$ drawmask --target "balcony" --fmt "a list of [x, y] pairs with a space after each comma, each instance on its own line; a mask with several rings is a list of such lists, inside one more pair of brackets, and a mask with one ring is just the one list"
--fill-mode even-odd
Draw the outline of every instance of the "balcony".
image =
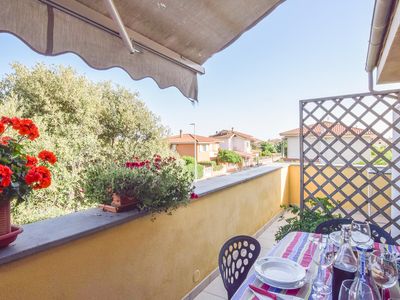
[[24, 232], [14, 245], [0, 251], [0, 284], [3, 299], [31, 299], [32, 294], [39, 299], [133, 299], [180, 299], [192, 291], [200, 282], [209, 280], [215, 273], [219, 249], [225, 240], [234, 235], [243, 234], [253, 235], [261, 230], [281, 213], [280, 205], [289, 203], [298, 193], [296, 186], [290, 183], [290, 174], [299, 168], [286, 165], [275, 165], [255, 168], [227, 176], [208, 179], [197, 183], [196, 191], [201, 197], [170, 215], [161, 214], [152, 222], [151, 216], [144, 213], [130, 212], [115, 214], [102, 212], [97, 208], [35, 223], [24, 226]]

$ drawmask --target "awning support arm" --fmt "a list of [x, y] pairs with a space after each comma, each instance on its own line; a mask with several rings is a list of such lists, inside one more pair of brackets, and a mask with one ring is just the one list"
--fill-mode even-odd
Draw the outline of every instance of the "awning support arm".
[[104, 0], [104, 2], [112, 18], [116, 25], [117, 25], [119, 34], [123, 41], [125, 45], [128, 49], [131, 54], [138, 53], [140, 53], [140, 51], [136, 49], [135, 48], [126, 30], [118, 11], [115, 6], [113, 0]]

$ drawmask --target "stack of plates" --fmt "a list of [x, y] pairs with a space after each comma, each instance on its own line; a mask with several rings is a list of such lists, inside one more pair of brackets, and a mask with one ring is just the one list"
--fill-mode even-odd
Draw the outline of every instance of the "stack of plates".
[[278, 257], [265, 257], [258, 260], [255, 264], [255, 270], [258, 278], [263, 282], [269, 285], [277, 288], [286, 289], [295, 289], [299, 288], [303, 286], [305, 282], [306, 270], [297, 263], [289, 259], [282, 258]]

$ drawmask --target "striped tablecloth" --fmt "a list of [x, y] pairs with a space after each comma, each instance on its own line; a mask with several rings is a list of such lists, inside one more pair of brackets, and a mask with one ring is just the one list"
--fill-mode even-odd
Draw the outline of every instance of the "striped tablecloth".
[[[273, 256], [287, 258], [297, 262], [301, 265], [309, 270], [307, 276], [310, 278], [314, 278], [316, 274], [317, 268], [312, 258], [316, 249], [315, 245], [310, 240], [310, 233], [298, 232], [291, 232], [273, 248], [266, 256]], [[271, 287], [261, 281], [256, 277], [254, 269], [251, 270], [247, 278], [232, 298], [232, 300], [238, 300], [249, 299], [253, 300], [257, 299], [248, 287], [251, 284], [266, 289], [273, 292], [282, 293], [299, 297], [303, 299], [311, 299], [312, 289], [312, 284], [309, 280], [302, 288], [293, 290], [284, 290]], [[398, 285], [390, 290], [391, 297], [400, 297], [400, 290]], [[388, 250], [391, 252], [396, 252], [400, 253], [400, 248], [395, 246], [389, 245]], [[374, 249], [383, 249], [384, 245], [375, 242]], [[329, 274], [327, 274], [327, 275], [329, 279]]]

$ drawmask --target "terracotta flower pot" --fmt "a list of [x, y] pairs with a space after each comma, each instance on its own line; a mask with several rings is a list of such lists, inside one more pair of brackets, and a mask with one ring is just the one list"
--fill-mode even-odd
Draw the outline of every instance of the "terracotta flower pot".
[[11, 232], [11, 219], [10, 204], [10, 200], [6, 199], [0, 201], [0, 236], [3, 235], [7, 234]]
[[16, 240], [18, 234], [22, 233], [23, 229], [20, 227], [13, 225], [11, 225], [11, 221], [10, 200], [8, 199], [1, 199], [0, 202], [0, 248], [2, 248], [6, 247], [11, 243]]
[[132, 210], [136, 208], [139, 202], [136, 198], [132, 197], [122, 196], [118, 194], [114, 193], [112, 196], [112, 201], [111, 205], [101, 205], [100, 207], [105, 211], [112, 212], [116, 212], [114, 213]]

